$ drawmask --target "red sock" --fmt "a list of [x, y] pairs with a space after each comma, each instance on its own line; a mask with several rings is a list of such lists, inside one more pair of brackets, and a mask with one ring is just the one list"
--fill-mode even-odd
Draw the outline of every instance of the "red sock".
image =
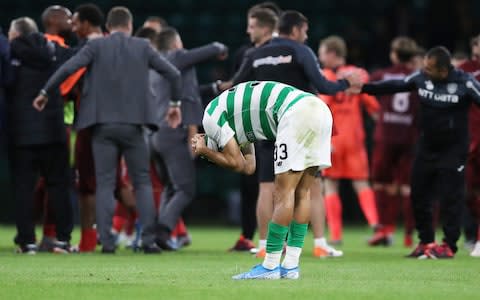
[[414, 231], [415, 227], [415, 222], [414, 218], [413, 213], [410, 196], [402, 196], [403, 216], [404, 220], [405, 232], [406, 235], [412, 235]]
[[368, 224], [372, 226], [374, 225], [378, 225], [379, 223], [378, 215], [375, 200], [375, 196], [373, 190], [370, 188], [366, 188], [359, 192], [358, 197], [361, 208], [367, 220]]
[[124, 205], [119, 202], [117, 202], [114, 214], [112, 221], [112, 227], [116, 232], [120, 232], [123, 228], [130, 214], [128, 210]]
[[342, 205], [341, 200], [338, 194], [335, 193], [325, 196], [325, 204], [327, 221], [330, 233], [330, 239], [333, 241], [340, 241], [342, 238]]
[[187, 235], [188, 233], [187, 228], [183, 220], [183, 218], [180, 218], [177, 223], [176, 227], [175, 228], [176, 231], [178, 236]]
[[384, 221], [382, 224], [388, 227], [387, 233], [392, 234], [395, 230], [397, 218], [400, 208], [400, 204], [401, 199], [399, 196], [395, 195], [391, 195], [387, 193], [385, 193], [385, 202]]
[[51, 238], [56, 238], [56, 228], [55, 224], [49, 224], [45, 223], [43, 226], [43, 236]]
[[131, 236], [133, 234], [135, 227], [135, 223], [137, 219], [137, 213], [135, 210], [132, 214], [131, 212], [130, 214], [126, 221], [125, 228], [125, 233], [129, 236]]
[[91, 228], [87, 229], [82, 229], [81, 232], [81, 239], [79, 245], [79, 251], [82, 252], [91, 252], [95, 250], [97, 242], [97, 233], [95, 228]]

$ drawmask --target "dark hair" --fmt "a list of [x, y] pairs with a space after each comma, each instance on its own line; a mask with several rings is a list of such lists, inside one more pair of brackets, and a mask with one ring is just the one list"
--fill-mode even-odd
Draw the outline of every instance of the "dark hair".
[[82, 22], [86, 21], [88, 22], [93, 26], [99, 27], [103, 25], [104, 19], [104, 15], [100, 8], [97, 5], [90, 3], [86, 4], [83, 4], [79, 6], [75, 9], [75, 11], [78, 15], [78, 19]]
[[278, 18], [281, 15], [282, 11], [278, 5], [274, 2], [270, 1], [266, 1], [261, 3], [260, 3], [253, 6], [249, 9], [248, 13], [249, 17], [250, 15], [254, 10], [261, 9], [267, 9], [271, 10]]
[[167, 21], [163, 18], [158, 16], [150, 16], [144, 21], [147, 22], [154, 22], [158, 23], [163, 27], [167, 27], [168, 25]]
[[63, 13], [69, 16], [71, 16], [71, 14], [70, 10], [65, 7], [58, 5], [53, 5], [48, 7], [42, 12], [41, 19], [44, 26], [44, 27], [48, 27], [51, 18], [60, 13], [60, 14]]
[[249, 18], [253, 18], [257, 20], [258, 25], [262, 27], [267, 27], [273, 31], [276, 27], [278, 22], [278, 18], [270, 9], [260, 8], [255, 10], [254, 10], [249, 14]]
[[439, 69], [440, 69], [444, 68], [449, 69], [452, 67], [451, 62], [451, 55], [449, 51], [446, 47], [442, 46], [437, 46], [432, 48], [426, 53], [427, 58], [434, 58], [435, 60], [435, 66]]
[[133, 21], [133, 18], [131, 13], [128, 9], [128, 8], [120, 6], [116, 6], [118, 7], [113, 7], [109, 12], [107, 16], [106, 26], [109, 28], [126, 27]]
[[304, 24], [308, 23], [308, 19], [301, 13], [297, 11], [290, 10], [283, 12], [280, 17], [279, 22], [279, 34], [283, 34], [287, 35], [291, 33], [294, 27], [300, 27]]
[[146, 27], [141, 27], [135, 32], [135, 36], [141, 38], [145, 38], [149, 40], [151, 41], [149, 42], [155, 43], [155, 42], [157, 38], [157, 33], [154, 29]]
[[172, 44], [174, 41], [175, 37], [179, 35], [177, 30], [175, 28], [171, 27], [167, 27], [161, 31], [157, 36], [157, 41], [156, 45], [158, 50], [163, 51], [169, 50], [171, 48]]

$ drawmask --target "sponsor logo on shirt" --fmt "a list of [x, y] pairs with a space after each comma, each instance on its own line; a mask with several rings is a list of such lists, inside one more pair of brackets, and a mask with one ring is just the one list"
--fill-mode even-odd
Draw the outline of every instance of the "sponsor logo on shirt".
[[275, 66], [281, 64], [288, 64], [292, 62], [292, 55], [285, 56], [279, 55], [281, 56], [274, 56], [276, 57], [270, 56], [254, 60], [253, 65], [254, 68], [256, 68], [263, 65], [273, 65]]
[[427, 85], [427, 89], [418, 88], [418, 93], [421, 97], [432, 100], [440, 102], [451, 103], [458, 103], [459, 101], [459, 96], [457, 95], [447, 94], [443, 94], [435, 93], [432, 91], [427, 90], [428, 86]]

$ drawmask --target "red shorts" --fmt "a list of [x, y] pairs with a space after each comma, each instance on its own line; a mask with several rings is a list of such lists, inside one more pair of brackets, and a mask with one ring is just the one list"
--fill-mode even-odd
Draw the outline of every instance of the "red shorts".
[[94, 162], [92, 150], [92, 137], [90, 129], [84, 129], [77, 132], [75, 148], [75, 162], [77, 174], [77, 180], [76, 182], [79, 193], [84, 194], [91, 194], [95, 193], [96, 189], [96, 184]]
[[410, 177], [413, 158], [413, 145], [396, 144], [376, 142], [374, 146], [372, 160], [372, 180], [381, 183], [395, 183], [401, 185], [410, 185]]
[[466, 180], [467, 186], [469, 190], [476, 189], [480, 189], [480, 141], [474, 141], [472, 140], [470, 144], [466, 172]]
[[332, 167], [324, 170], [323, 176], [338, 179], [344, 178], [347, 179], [354, 179], [359, 180], [364, 179], [368, 179], [369, 174], [367, 153], [363, 141], [359, 143], [353, 143], [340, 136], [332, 136]]

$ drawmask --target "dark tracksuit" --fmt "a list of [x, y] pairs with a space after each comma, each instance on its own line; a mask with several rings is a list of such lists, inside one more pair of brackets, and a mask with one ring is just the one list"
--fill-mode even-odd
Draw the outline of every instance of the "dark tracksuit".
[[[337, 92], [345, 90], [349, 85], [346, 80], [341, 80], [337, 82], [330, 82], [322, 75], [318, 61], [312, 50], [307, 46], [298, 42], [283, 38], [273, 38], [272, 40], [256, 48], [250, 48], [246, 50], [240, 67], [233, 77], [233, 85], [246, 81], [257, 80], [264, 80], [275, 81], [291, 85], [302, 90], [316, 94], [318, 92], [325, 94], [334, 94]], [[266, 183], [274, 181], [273, 151], [274, 147], [274, 141], [256, 141], [255, 146], [256, 152], [258, 181]]]
[[51, 205], [55, 213], [57, 240], [69, 242], [73, 225], [72, 214], [72, 207], [68, 192], [69, 184], [68, 153], [66, 141], [66, 131], [64, 123], [63, 101], [57, 88], [51, 95], [44, 111], [38, 112], [32, 107], [33, 100], [50, 76], [58, 66], [64, 53], [58, 45], [47, 41], [40, 32], [14, 39], [11, 44], [11, 61], [13, 72], [13, 80], [8, 89], [8, 128], [10, 140], [10, 159], [16, 209], [16, 221], [18, 234], [16, 242], [22, 245], [35, 243], [33, 215], [33, 204], [34, 188], [39, 175], [45, 178]]
[[[292, 40], [283, 38], [273, 38], [271, 41], [257, 48], [252, 48], [246, 51], [245, 56], [239, 71], [235, 75], [233, 79], [233, 85], [250, 80], [264, 80], [275, 81], [290, 85], [302, 90], [315, 94], [319, 93], [326, 94], [334, 94], [346, 89], [350, 86], [346, 80], [340, 80], [336, 82], [329, 81], [323, 76], [317, 59], [313, 52], [308, 46]], [[273, 142], [260, 142], [259, 157], [260, 162], [258, 172], [260, 182], [273, 182], [274, 178], [273, 165]]]
[[[197, 125], [201, 124], [203, 109], [195, 67], [196, 64], [213, 58], [228, 50], [222, 43], [212, 43], [207, 45], [187, 50], [186, 49], [176, 50], [165, 53], [165, 58], [181, 71], [182, 83], [182, 90], [181, 99], [171, 99], [169, 82], [157, 74], [151, 74], [150, 78], [152, 91], [155, 99], [158, 103], [158, 117], [162, 120], [159, 125], [159, 130], [152, 135], [150, 140], [153, 159], [161, 166], [165, 187], [163, 193], [158, 219], [158, 224], [165, 230], [169, 232], [173, 230], [184, 209], [193, 199], [195, 191], [195, 166], [189, 149], [188, 132], [188, 125]], [[168, 109], [168, 103], [165, 99], [182, 101], [182, 126], [175, 129], [170, 128], [164, 120]]]
[[420, 242], [425, 244], [435, 242], [434, 229], [432, 225], [432, 203], [435, 198], [440, 200], [444, 236], [444, 240], [454, 252], [458, 251], [456, 244], [460, 236], [461, 216], [462, 209], [465, 198], [465, 166], [469, 142], [468, 131], [468, 110], [472, 102], [480, 106], [480, 84], [469, 74], [457, 69], [452, 68], [446, 80], [433, 82], [421, 71], [416, 72], [402, 80], [390, 80], [363, 85], [362, 92], [373, 94], [382, 94], [404, 92], [416, 90], [421, 102], [420, 115], [420, 135], [414, 160], [411, 181], [411, 199]]

